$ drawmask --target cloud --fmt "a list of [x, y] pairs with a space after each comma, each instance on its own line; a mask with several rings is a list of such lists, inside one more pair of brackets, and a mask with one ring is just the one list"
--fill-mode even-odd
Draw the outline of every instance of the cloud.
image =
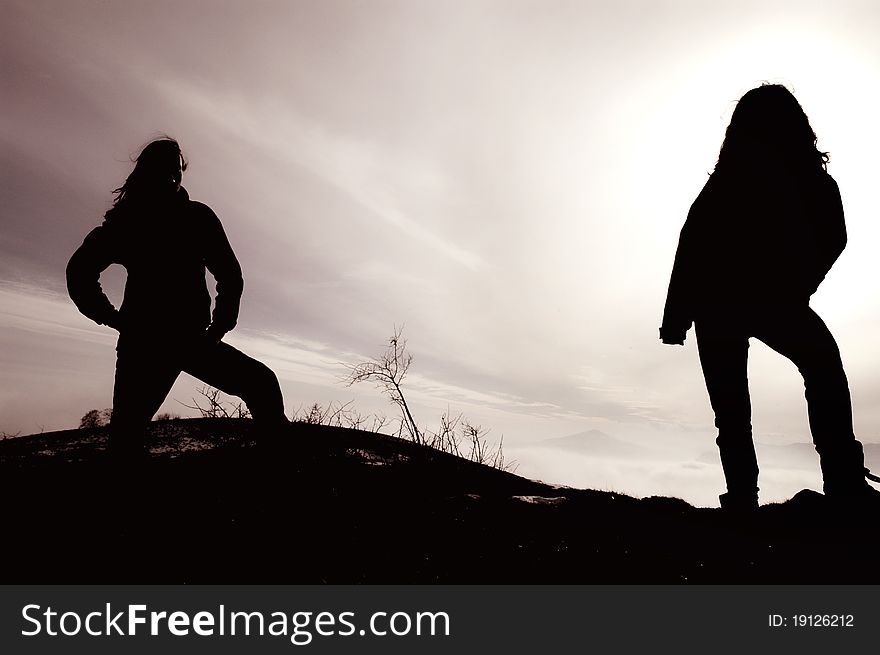
[[[6, 283], [0, 286], [0, 323], [6, 330], [14, 330], [21, 333], [35, 334], [49, 341], [60, 338], [71, 339], [90, 343], [109, 344], [113, 343], [113, 334], [93, 323], [83, 319], [69, 299], [41, 288], [26, 285]], [[16, 348], [10, 346], [2, 351], [8, 355], [14, 353]]]
[[250, 102], [234, 93], [213, 92], [177, 78], [156, 81], [159, 91], [169, 101], [185, 106], [192, 115], [209, 120], [228, 134], [243, 138], [253, 146], [291, 165], [302, 167], [316, 174], [362, 206], [370, 217], [378, 217], [414, 241], [413, 248], [425, 247], [473, 271], [479, 271], [486, 265], [481, 257], [429, 228], [430, 220], [415, 218], [401, 207], [416, 196], [423, 205], [432, 202], [447, 206], [453, 190], [447, 177], [414, 155], [360, 138], [338, 134], [296, 115], [295, 105], [281, 105], [268, 100]]

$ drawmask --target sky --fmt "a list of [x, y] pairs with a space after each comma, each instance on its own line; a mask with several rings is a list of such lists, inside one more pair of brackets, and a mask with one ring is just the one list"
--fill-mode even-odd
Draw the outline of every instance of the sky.
[[[75, 427], [86, 410], [111, 406], [115, 334], [79, 315], [65, 294], [65, 262], [108, 207], [142, 145], [163, 132], [178, 138], [190, 162], [183, 185], [219, 215], [244, 270], [245, 290], [238, 327], [226, 340], [277, 370], [289, 414], [317, 402], [349, 402], [365, 413], [395, 413], [376, 388], [341, 384], [345, 366], [378, 355], [396, 326], [402, 326], [414, 361], [405, 388], [419, 424], [433, 428], [444, 411], [464, 414], [499, 438], [521, 474], [563, 484], [647, 495], [676, 495], [698, 504], [714, 506], [723, 487], [709, 405], [691, 332], [684, 348], [660, 345], [657, 332], [679, 231], [691, 203], [708, 177], [737, 98], [763, 81], [786, 83], [804, 106], [841, 189], [851, 242], [812, 302], [837, 337], [852, 387], [857, 433], [866, 444], [880, 442], [880, 297], [867, 281], [880, 279], [877, 179], [880, 8], [874, 2], [520, 1], [93, 1], [0, 0], [0, 85], [0, 430], [11, 435]], [[755, 343], [749, 360], [755, 430], [760, 449], [809, 441], [801, 380], [791, 364]], [[762, 500], [779, 500], [804, 487], [819, 488], [818, 467], [786, 467], [783, 459], [762, 469]], [[624, 457], [595, 457], [547, 445], [546, 440], [592, 429], [637, 448]], [[198, 382], [182, 375], [162, 409], [187, 416]], [[114, 301], [120, 302], [124, 271], [113, 267], [101, 278]]]

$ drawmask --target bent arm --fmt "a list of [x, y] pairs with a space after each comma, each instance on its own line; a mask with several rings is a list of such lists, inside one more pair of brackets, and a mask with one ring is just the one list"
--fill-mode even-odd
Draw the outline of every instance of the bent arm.
[[241, 268], [218, 218], [209, 208], [205, 207], [208, 214], [208, 230], [205, 254], [205, 265], [216, 281], [216, 295], [210, 331], [221, 336], [235, 327], [239, 312], [241, 296], [243, 292], [243, 280]]
[[82, 314], [99, 324], [119, 329], [120, 325], [119, 313], [104, 292], [99, 282], [100, 274], [114, 262], [112, 242], [112, 237], [106, 226], [99, 226], [88, 234], [82, 244], [74, 253], [68, 263], [66, 270], [66, 277], [69, 296]]
[[691, 303], [691, 278], [693, 274], [692, 231], [692, 225], [689, 220], [682, 229], [670, 279], [660, 333], [660, 338], [663, 343], [680, 345], [684, 343], [685, 337], [693, 322]]
[[709, 206], [712, 188], [717, 184], [711, 176], [691, 207], [681, 232], [669, 284], [660, 333], [660, 339], [665, 344], [682, 345], [694, 319], [694, 290], [699, 270], [698, 260], [700, 248], [706, 245], [700, 243]]
[[693, 324], [696, 299], [696, 290], [701, 272], [702, 250], [706, 248], [706, 236], [707, 222], [715, 212], [713, 208], [719, 187], [721, 183], [714, 173], [709, 178], [690, 208], [679, 238], [666, 298], [666, 304], [663, 310], [663, 322], [660, 327], [660, 340], [667, 344], [683, 345], [686, 334]]

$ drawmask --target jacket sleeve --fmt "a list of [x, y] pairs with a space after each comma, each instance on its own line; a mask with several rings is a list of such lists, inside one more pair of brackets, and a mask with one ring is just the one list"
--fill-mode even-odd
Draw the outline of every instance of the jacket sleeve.
[[679, 344], [684, 342], [686, 333], [692, 325], [693, 319], [691, 308], [691, 278], [693, 267], [692, 263], [693, 257], [689, 227], [687, 222], [681, 232], [668, 289], [660, 333], [660, 337], [663, 342], [669, 344]]
[[841, 198], [838, 185], [829, 174], [827, 192], [822, 194], [815, 220], [815, 231], [816, 257], [815, 266], [813, 271], [814, 277], [810, 285], [810, 294], [814, 293], [843, 251], [847, 243], [847, 235]]
[[115, 261], [115, 248], [112, 228], [102, 225], [91, 231], [69, 260], [66, 270], [66, 277], [69, 296], [82, 314], [99, 324], [119, 329], [120, 325], [120, 314], [105, 294], [99, 282], [100, 274]]
[[216, 296], [210, 329], [224, 334], [233, 329], [237, 323], [243, 286], [243, 280], [241, 268], [218, 218], [210, 208], [204, 206], [207, 218], [207, 228], [205, 256], [205, 265], [216, 281]]
[[706, 201], [712, 178], [690, 208], [686, 221], [681, 231], [668, 289], [660, 333], [660, 339], [667, 344], [682, 344], [694, 320], [694, 290], [696, 278], [699, 274], [697, 260], [701, 246], [699, 236], [700, 231], [703, 227]]

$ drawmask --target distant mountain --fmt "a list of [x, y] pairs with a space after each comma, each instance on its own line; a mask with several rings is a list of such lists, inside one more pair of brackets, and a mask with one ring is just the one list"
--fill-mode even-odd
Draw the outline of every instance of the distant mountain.
[[607, 457], [625, 459], [630, 459], [652, 454], [650, 450], [638, 445], [618, 439], [596, 429], [586, 431], [566, 436], [546, 439], [541, 442], [542, 445], [575, 453], [600, 457]]
[[[880, 583], [880, 560], [876, 553], [880, 524], [868, 517], [872, 509], [832, 506], [820, 493], [802, 491], [785, 504], [766, 505], [747, 517], [692, 506], [676, 498], [633, 498], [619, 493], [554, 487], [382, 434], [298, 423], [264, 443], [250, 419], [192, 419], [152, 423], [148, 434], [149, 456], [138, 465], [123, 466], [108, 458], [106, 428], [73, 430], [0, 440], [0, 496], [5, 500], [0, 519], [0, 584], [150, 584], [479, 583], [561, 584]], [[603, 448], [614, 453], [634, 452], [606, 434], [592, 432], [556, 440], [564, 446]]]

